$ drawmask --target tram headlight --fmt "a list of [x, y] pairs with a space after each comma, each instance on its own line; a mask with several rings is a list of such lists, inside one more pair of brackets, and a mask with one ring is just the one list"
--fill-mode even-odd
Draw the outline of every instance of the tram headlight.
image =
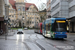
[[52, 33], [55, 34], [57, 33]]
[[67, 33], [66, 32], [66, 34], [67, 34]]

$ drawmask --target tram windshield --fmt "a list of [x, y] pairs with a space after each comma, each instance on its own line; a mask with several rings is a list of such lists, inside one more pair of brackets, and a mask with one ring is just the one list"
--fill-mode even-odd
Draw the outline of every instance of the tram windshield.
[[64, 22], [57, 22], [53, 24], [52, 25], [52, 31], [60, 32], [64, 32], [68, 30], [67, 29], [66, 21]]
[[57, 32], [61, 32], [66, 31], [66, 23], [57, 23], [56, 26], [56, 30]]

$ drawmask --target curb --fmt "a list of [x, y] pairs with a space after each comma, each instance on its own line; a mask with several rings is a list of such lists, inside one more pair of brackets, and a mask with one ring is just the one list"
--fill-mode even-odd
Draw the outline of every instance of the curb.
[[[16, 32], [9, 32], [7, 36], [13, 36], [15, 33]], [[1, 35], [0, 36], [5, 36], [5, 34]], [[10, 34], [11, 33], [13, 34]]]
[[16, 33], [14, 32], [11, 33], [13, 34], [9, 34], [8, 32], [8, 36], [12, 36]]
[[75, 43], [75, 40], [73, 40], [74, 41]]
[[69, 34], [75, 34], [75, 33], [66, 33]]

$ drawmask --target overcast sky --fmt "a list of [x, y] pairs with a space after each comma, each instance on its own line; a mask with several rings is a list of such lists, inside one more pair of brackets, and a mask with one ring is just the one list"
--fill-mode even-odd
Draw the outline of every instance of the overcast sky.
[[39, 7], [41, 3], [46, 3], [48, 1], [46, 0], [25, 0], [30, 3], [34, 3], [37, 7]]

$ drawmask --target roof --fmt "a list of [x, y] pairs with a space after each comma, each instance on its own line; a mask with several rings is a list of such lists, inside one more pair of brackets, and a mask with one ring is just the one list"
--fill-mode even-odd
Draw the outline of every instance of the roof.
[[36, 7], [37, 11], [38, 9], [35, 4], [31, 3], [25, 3], [25, 8], [27, 8], [24, 10], [28, 10], [26, 9], [29, 8], [32, 4], [33, 5]]
[[55, 18], [55, 20], [66, 20], [66, 18]]
[[11, 4], [14, 9], [16, 9], [15, 3], [17, 2], [13, 0], [9, 0], [10, 5]]
[[[37, 11], [38, 9], [35, 4], [31, 3], [25, 3], [25, 9], [26, 11], [28, 7], [29, 8], [32, 4], [33, 5], [36, 7]], [[12, 6], [15, 10], [16, 8], [16, 4], [15, 6], [16, 1], [12, 0], [9, 0], [9, 2]]]

